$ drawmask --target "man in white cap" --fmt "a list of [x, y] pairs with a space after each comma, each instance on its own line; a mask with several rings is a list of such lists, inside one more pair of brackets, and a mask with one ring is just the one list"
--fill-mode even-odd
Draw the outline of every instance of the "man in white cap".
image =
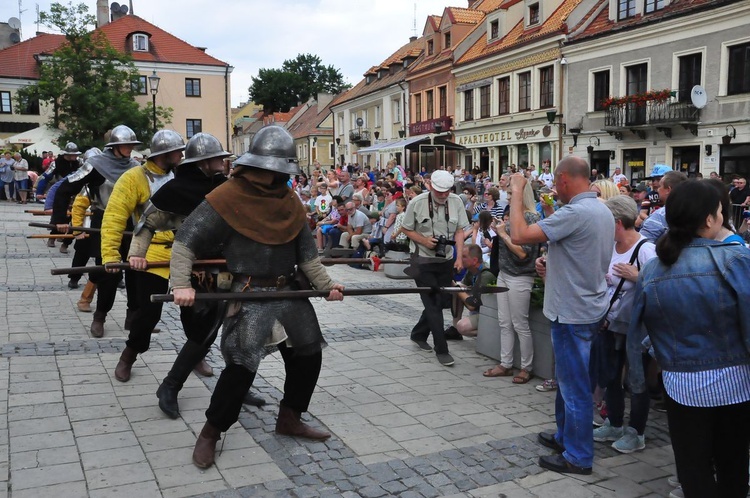
[[[418, 287], [437, 287], [450, 286], [453, 278], [453, 272], [462, 270], [462, 262], [460, 257], [454, 259], [454, 254], [462, 254], [465, 232], [470, 226], [463, 204], [459, 196], [451, 192], [454, 182], [453, 175], [445, 170], [438, 170], [432, 173], [428, 192], [418, 195], [408, 205], [402, 226], [403, 233], [410, 239], [411, 263], [407, 273], [414, 278]], [[411, 331], [411, 339], [424, 351], [434, 350], [426, 341], [432, 332], [435, 353], [439, 362], [446, 367], [455, 363], [449, 352], [444, 332], [443, 308], [448, 306], [450, 296], [429, 292], [420, 295], [424, 306], [424, 310], [418, 322]]]

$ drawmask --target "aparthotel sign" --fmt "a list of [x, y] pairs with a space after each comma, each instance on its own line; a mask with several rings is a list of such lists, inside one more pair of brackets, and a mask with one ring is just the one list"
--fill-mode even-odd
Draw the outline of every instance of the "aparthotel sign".
[[470, 134], [457, 136], [458, 144], [464, 146], [480, 145], [481, 146], [502, 145], [509, 142], [513, 143], [525, 141], [529, 139], [533, 139], [541, 135], [542, 131], [537, 128], [520, 128], [522, 129]]

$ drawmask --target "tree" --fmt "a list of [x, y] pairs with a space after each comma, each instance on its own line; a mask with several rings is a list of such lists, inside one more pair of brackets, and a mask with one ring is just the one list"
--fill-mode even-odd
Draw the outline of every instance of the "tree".
[[[141, 108], [135, 100], [138, 90], [140, 76], [130, 57], [114, 49], [102, 32], [89, 29], [96, 24], [94, 16], [88, 14], [88, 7], [83, 4], [64, 6], [58, 3], [52, 3], [49, 12], [40, 13], [40, 20], [46, 26], [60, 31], [65, 37], [65, 42], [49, 56], [40, 59], [39, 72], [40, 76], [37, 83], [19, 89], [15, 98], [17, 106], [27, 107], [28, 103], [36, 101], [48, 104], [53, 110], [48, 126], [64, 131], [57, 143], [62, 146], [70, 140], [81, 146], [103, 146], [105, 132], [120, 124], [128, 124], [143, 141], [152, 134], [152, 103]], [[171, 109], [157, 107], [157, 119], [167, 121], [171, 118]]]
[[253, 82], [249, 90], [250, 99], [264, 107], [264, 111], [268, 113], [279, 111], [286, 112], [291, 108], [306, 101], [322, 92], [336, 94], [351, 87], [346, 84], [340, 71], [332, 66], [324, 66], [318, 56], [307, 54], [300, 54], [294, 59], [284, 61], [281, 69], [260, 69], [258, 76], [252, 78]]

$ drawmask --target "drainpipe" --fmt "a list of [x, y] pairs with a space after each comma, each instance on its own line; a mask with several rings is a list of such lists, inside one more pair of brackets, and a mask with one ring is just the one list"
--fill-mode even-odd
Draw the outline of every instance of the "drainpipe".
[[231, 150], [230, 124], [231, 116], [230, 108], [229, 85], [228, 79], [229, 71], [229, 65], [225, 65], [225, 69], [225, 130], [226, 136], [227, 150]]

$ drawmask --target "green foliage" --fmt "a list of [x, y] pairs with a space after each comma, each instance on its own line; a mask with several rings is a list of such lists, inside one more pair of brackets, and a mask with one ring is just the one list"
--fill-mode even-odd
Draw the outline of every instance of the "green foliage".
[[23, 159], [26, 159], [29, 165], [29, 170], [31, 171], [42, 172], [42, 157], [30, 153], [23, 149], [19, 151]]
[[249, 90], [250, 99], [264, 107], [264, 111], [270, 113], [279, 111], [286, 112], [291, 108], [307, 101], [311, 98], [315, 98], [318, 93], [327, 93], [336, 94], [347, 89], [351, 86], [345, 84], [341, 72], [332, 66], [324, 66], [318, 56], [307, 54], [300, 54], [294, 59], [285, 61], [280, 69], [267, 69], [261, 68], [257, 77], [252, 78], [253, 82]]
[[[48, 126], [64, 130], [57, 143], [62, 146], [71, 140], [82, 147], [104, 145], [104, 134], [118, 124], [128, 124], [143, 141], [152, 134], [152, 104], [141, 108], [135, 100], [138, 88], [139, 74], [130, 57], [115, 50], [103, 34], [92, 30], [95, 20], [84, 3], [79, 5], [52, 3], [49, 13], [44, 12], [39, 15], [43, 24], [59, 31], [65, 36], [66, 42], [50, 56], [43, 59], [39, 67], [40, 76], [37, 83], [20, 89], [15, 96], [17, 106], [36, 98], [52, 107], [53, 112]], [[157, 115], [160, 120], [169, 121], [172, 109], [157, 107]]]
[[532, 308], [542, 309], [544, 304], [544, 291], [545, 287], [544, 282], [540, 277], [535, 277], [531, 293], [531, 298], [530, 303]]

